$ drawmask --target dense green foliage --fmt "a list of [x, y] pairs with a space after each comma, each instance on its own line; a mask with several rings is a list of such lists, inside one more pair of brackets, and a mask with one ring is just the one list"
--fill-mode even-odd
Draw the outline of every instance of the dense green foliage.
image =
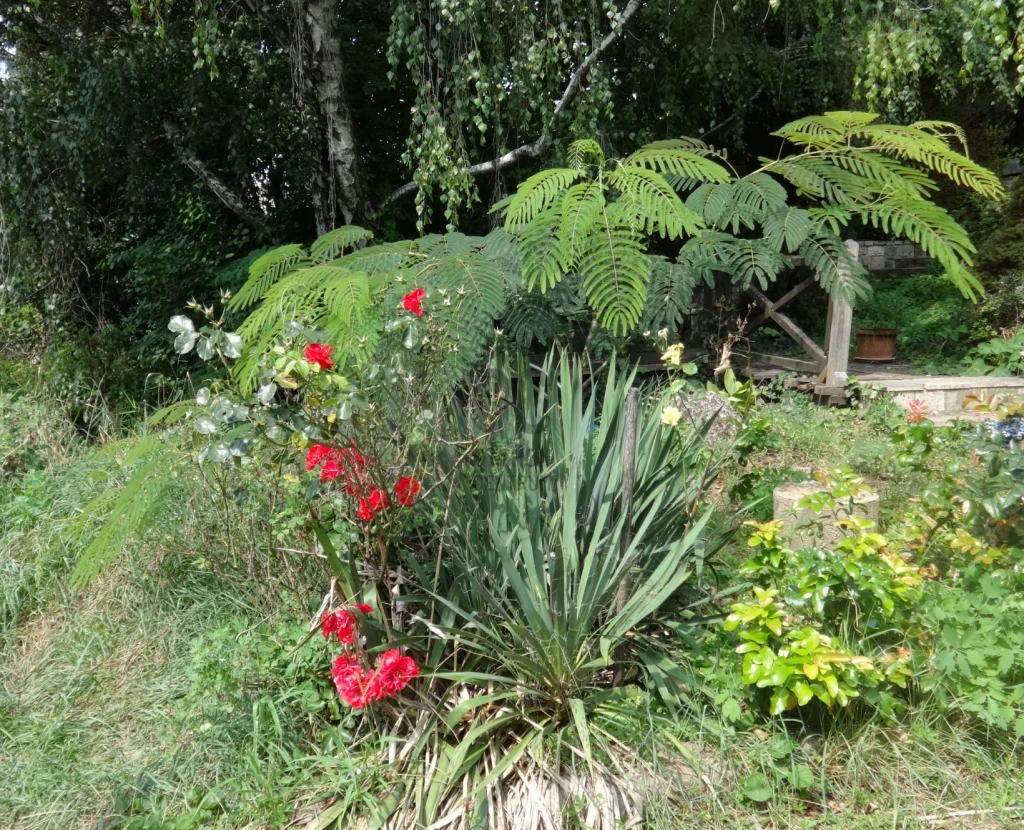
[[[680, 5], [673, 0], [350, 0], [31, 2], [0, 10], [0, 826], [118, 830], [224, 830], [235, 827], [554, 828], [831, 826], [872, 828], [941, 821], [952, 807], [1017, 820], [1023, 711], [1024, 411], [1020, 402], [972, 398], [987, 423], [936, 427], [919, 401], [907, 413], [866, 385], [853, 385], [850, 410], [821, 411], [780, 382], [758, 389], [728, 368], [743, 291], [767, 291], [793, 266], [822, 293], [855, 303], [855, 324], [900, 327], [903, 354], [966, 372], [1023, 374], [1019, 186], [1006, 204], [995, 168], [1008, 153], [1024, 55], [1017, 6], [958, 0], [933, 8], [794, 0]], [[927, 275], [872, 284], [843, 241], [848, 237], [909, 239], [935, 260]], [[771, 502], [777, 484], [816, 479], [821, 486], [798, 504], [821, 518], [787, 533]], [[703, 376], [685, 349], [700, 335], [720, 365]], [[882, 498], [878, 523], [858, 515], [855, 498], [873, 488]], [[659, 372], [639, 371], [637, 349], [661, 352]]]
[[[267, 244], [309, 240], [346, 223], [372, 227], [381, 240], [410, 235], [417, 220], [437, 228], [461, 221], [469, 234], [485, 234], [485, 211], [541, 165], [559, 164], [573, 139], [594, 136], [609, 159], [624, 156], [636, 146], [678, 135], [692, 135], [733, 149], [732, 163], [742, 174], [757, 167], [756, 157], [778, 152], [768, 131], [809, 111], [850, 107], [856, 89], [880, 89], [876, 104], [900, 121], [936, 116], [964, 122], [983, 162], [998, 164], [1006, 152], [1006, 80], [994, 68], [1015, 63], [1015, 35], [1000, 34], [1010, 10], [969, 3], [921, 14], [923, 40], [877, 37], [877, 17], [869, 10], [800, 0], [769, 6], [750, 2], [726, 9], [716, 4], [547, 2], [536, 12], [514, 2], [335, 3], [313, 0], [291, 3], [110, 4], [45, 2], [6, 5], [0, 20], [0, 178], [3, 278], [4, 335], [29, 321], [47, 347], [41, 358], [81, 419], [102, 407], [126, 409], [152, 392], [152, 374], [173, 375], [179, 370], [151, 334], [193, 294], [208, 303], [220, 285], [237, 285], [237, 271], [224, 266]], [[959, 48], [956, 21], [971, 18], [971, 47]], [[864, 64], [855, 86], [858, 57], [870, 41], [871, 70]], [[973, 84], [970, 96], [956, 92], [958, 71]], [[927, 41], [927, 58], [911, 59], [904, 52]], [[89, 365], [65, 359], [79, 346]], [[663, 269], [654, 276], [670, 291], [674, 284]], [[573, 303], [563, 297], [558, 305], [573, 317]], [[870, 80], [884, 67], [893, 77]], [[320, 47], [337, 41], [337, 55]]]

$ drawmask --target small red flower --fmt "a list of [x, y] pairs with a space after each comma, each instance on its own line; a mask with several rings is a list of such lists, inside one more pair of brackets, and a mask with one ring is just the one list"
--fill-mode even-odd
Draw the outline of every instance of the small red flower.
[[419, 493], [421, 486], [419, 482], [414, 478], [403, 476], [398, 478], [395, 488], [395, 493], [398, 503], [402, 506], [408, 506], [412, 505], [415, 496]]
[[422, 307], [422, 301], [426, 294], [426, 290], [418, 288], [403, 297], [403, 305], [404, 309], [412, 313], [418, 317], [422, 317], [424, 313]]
[[359, 498], [357, 515], [360, 520], [369, 522], [379, 513], [390, 506], [387, 493], [376, 488], [372, 488], [369, 494], [368, 498]]
[[331, 448], [321, 444], [312, 445], [307, 452], [306, 469], [311, 470], [322, 464], [320, 476], [322, 481], [327, 482], [337, 480], [340, 476], [345, 476], [345, 492], [352, 497], [360, 497], [366, 489], [365, 472], [366, 460], [353, 443], [350, 448]]
[[920, 423], [925, 414], [928, 412], [928, 406], [925, 401], [918, 399], [914, 399], [909, 406], [909, 412], [906, 416], [906, 420], [911, 423]]
[[315, 444], [310, 446], [307, 452], [306, 463], [306, 470], [309, 471], [320, 465], [332, 454], [333, 450], [325, 445], [319, 444]]
[[374, 488], [370, 493], [369, 502], [371, 508], [374, 512], [378, 512], [389, 507], [389, 501], [387, 493], [384, 491]]
[[[355, 627], [356, 619], [349, 609], [340, 609], [324, 616], [321, 623], [322, 633], [325, 638], [329, 639], [332, 634], [336, 634], [339, 641], [344, 644], [353, 644], [355, 639]], [[352, 606], [365, 615], [372, 612], [372, 607], [364, 604]]]
[[355, 657], [347, 654], [342, 654], [335, 658], [332, 669], [332, 673], [336, 688], [340, 697], [354, 709], [363, 709], [373, 698], [370, 693], [375, 684], [374, 672], [364, 672], [359, 665]]
[[318, 366], [322, 370], [329, 370], [334, 364], [330, 357], [333, 351], [332, 345], [314, 343], [308, 345], [304, 351], [304, 355], [307, 361]]
[[419, 675], [419, 668], [411, 657], [401, 655], [399, 649], [391, 649], [383, 654], [380, 659], [378, 669], [371, 681], [371, 699], [381, 699], [395, 695], [404, 689], [412, 679]]

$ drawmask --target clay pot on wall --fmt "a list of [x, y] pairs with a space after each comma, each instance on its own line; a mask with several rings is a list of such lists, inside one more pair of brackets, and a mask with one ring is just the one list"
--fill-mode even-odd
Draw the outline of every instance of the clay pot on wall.
[[895, 358], [895, 352], [896, 338], [899, 333], [899, 329], [855, 329], [857, 349], [855, 357], [858, 361], [879, 363], [892, 362]]

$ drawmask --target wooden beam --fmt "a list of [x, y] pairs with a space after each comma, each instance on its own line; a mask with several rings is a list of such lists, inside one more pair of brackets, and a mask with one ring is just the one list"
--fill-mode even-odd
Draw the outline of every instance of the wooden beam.
[[770, 300], [752, 284], [747, 290], [764, 309], [769, 316], [774, 321], [809, 354], [819, 367], [826, 365], [826, 356], [823, 350], [786, 315], [775, 310]]
[[[777, 311], [786, 305], [807, 288], [815, 282], [814, 276], [808, 277], [777, 300], [771, 303], [772, 309]], [[766, 312], [745, 328], [750, 331], [754, 331], [766, 322], [769, 318], [769, 314]]]
[[815, 374], [819, 371], [820, 367], [817, 363], [783, 356], [773, 355], [762, 353], [750, 353], [748, 357], [754, 362], [763, 363], [790, 371], [803, 372]]

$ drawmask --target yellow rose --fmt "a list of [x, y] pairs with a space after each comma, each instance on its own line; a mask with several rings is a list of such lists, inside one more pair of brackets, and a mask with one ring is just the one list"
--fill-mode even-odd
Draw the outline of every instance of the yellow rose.
[[669, 426], [674, 426], [678, 424], [682, 417], [682, 412], [677, 408], [673, 406], [670, 406], [663, 409], [661, 416], [662, 423]]
[[680, 366], [682, 355], [682, 344], [677, 343], [667, 349], [661, 356], [662, 361], [676, 366]]

